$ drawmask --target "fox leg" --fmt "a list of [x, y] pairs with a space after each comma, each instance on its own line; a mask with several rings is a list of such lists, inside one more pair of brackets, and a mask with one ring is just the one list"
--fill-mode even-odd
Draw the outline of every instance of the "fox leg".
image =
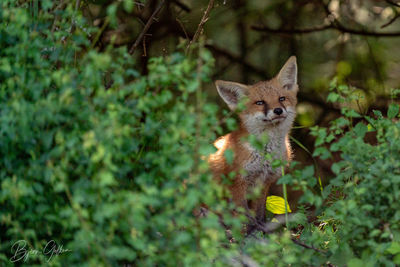
[[259, 222], [264, 223], [266, 220], [265, 215], [266, 217], [266, 199], [269, 191], [270, 185], [270, 183], [266, 183], [262, 185], [259, 186], [263, 186], [260, 196], [252, 202], [252, 206], [251, 208], [254, 212], [256, 216], [256, 220]]
[[266, 200], [269, 190], [270, 186], [270, 182], [266, 183], [259, 182], [251, 187], [250, 190], [249, 194], [252, 194], [254, 190], [258, 187], [261, 191], [257, 197], [248, 201], [251, 212], [254, 217], [252, 218], [247, 226], [247, 234], [251, 234], [253, 231], [258, 229], [258, 224], [262, 224], [265, 223], [266, 219]]
[[257, 224], [264, 224], [266, 221], [266, 200], [268, 193], [270, 185], [270, 183], [266, 183], [265, 185], [261, 185], [259, 186], [263, 186], [261, 194], [258, 198], [255, 199], [250, 202], [250, 207], [254, 214], [255, 212], [255, 223], [254, 221], [247, 225], [247, 235], [251, 234], [254, 230], [257, 230]]
[[240, 177], [237, 177], [233, 183], [229, 188], [232, 195], [232, 199], [235, 204], [239, 207], [242, 207], [246, 210], [244, 211], [248, 210], [248, 206], [246, 197], [247, 191], [247, 185], [245, 181]]

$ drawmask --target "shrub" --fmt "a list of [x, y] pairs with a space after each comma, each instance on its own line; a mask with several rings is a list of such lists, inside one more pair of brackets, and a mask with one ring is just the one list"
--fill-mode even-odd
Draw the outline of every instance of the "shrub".
[[[4, 22], [0, 26], [0, 88], [1, 106], [0, 121], [1, 137], [0, 141], [1, 213], [0, 218], [2, 234], [0, 252], [1, 259], [9, 263], [14, 254], [10, 247], [18, 240], [26, 240], [27, 248], [41, 250], [51, 240], [69, 250], [58, 257], [54, 255], [50, 262], [55, 265], [65, 264], [114, 265], [129, 262], [150, 265], [200, 264], [222, 254], [219, 240], [226, 238], [215, 214], [197, 222], [191, 212], [201, 203], [212, 204], [222, 191], [211, 183], [206, 163], [199, 159], [212, 150], [211, 142], [215, 136], [217, 106], [203, 103], [204, 94], [199, 91], [203, 82], [209, 82], [213, 61], [208, 51], [200, 49], [197, 59], [189, 59], [178, 53], [162, 58], [152, 58], [149, 63], [149, 75], [140, 77], [131, 63], [131, 59], [124, 49], [109, 49], [101, 53], [91, 49], [90, 36], [96, 33], [71, 7], [57, 11], [57, 19], [50, 13], [51, 1], [43, 1], [38, 16], [31, 17], [27, 6], [18, 6], [7, 0], [2, 6], [0, 16]], [[25, 264], [45, 263], [52, 255], [31, 254]], [[224, 209], [224, 203], [214, 205], [217, 209]], [[53, 20], [59, 29], [52, 31]], [[68, 25], [75, 24], [73, 31]]]
[[[297, 162], [292, 163], [293, 171], [280, 179], [280, 183], [302, 189], [304, 193], [301, 201], [305, 204], [296, 215], [288, 218], [285, 227], [266, 234], [259, 232], [245, 238], [241, 233], [243, 216], [231, 217], [232, 205], [221, 200], [227, 191], [213, 182], [204, 158], [215, 150], [210, 144], [223, 130], [217, 119], [218, 106], [208, 103], [201, 84], [211, 82], [213, 58], [200, 44], [193, 58], [178, 53], [150, 59], [148, 76], [140, 76], [125, 49], [107, 48], [102, 52], [92, 49], [99, 29], [89, 27], [79, 13], [69, 5], [59, 11], [52, 1], [42, 0], [39, 7], [8, 0], [2, 2], [0, 12], [0, 88], [1, 107], [0, 112], [0, 227], [1, 233], [0, 258], [5, 265], [12, 265], [12, 259], [23, 265], [83, 266], [118, 266], [123, 264], [173, 266], [180, 265], [196, 266], [213, 265], [317, 266], [328, 264], [355, 266], [400, 264], [400, 165], [398, 105], [394, 103], [389, 106], [387, 116], [378, 111], [368, 116], [358, 114], [347, 100], [354, 101], [349, 87], [332, 83], [329, 100], [341, 103], [343, 115], [331, 123], [330, 128], [314, 127], [310, 131], [316, 138], [314, 156], [329, 159], [335, 152], [341, 158], [332, 165], [334, 176], [322, 189], [313, 166], [302, 166]], [[202, 202], [212, 208], [207, 217], [197, 220], [192, 214]], [[25, 253], [15, 255], [17, 240], [26, 242]], [[228, 240], [221, 220], [229, 227], [234, 239]], [[366, 141], [366, 135], [376, 135], [376, 145]], [[235, 123], [230, 117], [224, 127], [233, 128]], [[310, 214], [318, 219], [307, 221]]]
[[310, 190], [310, 186], [315, 186], [317, 182], [312, 166], [307, 167], [281, 179], [280, 183], [286, 182], [304, 190], [303, 203], [312, 204], [317, 207], [316, 212], [318, 219], [313, 225], [303, 224], [304, 229], [298, 233], [301, 240], [324, 251], [325, 259], [336, 265], [361, 266], [366, 264], [370, 266], [393, 266], [400, 263], [399, 249], [400, 233], [399, 213], [400, 181], [400, 145], [397, 141], [400, 136], [400, 125], [399, 120], [394, 118], [399, 116], [399, 104], [393, 103], [389, 106], [386, 117], [379, 111], [374, 111], [372, 116], [361, 115], [349, 107], [359, 99], [353, 96], [354, 89], [345, 85], [337, 85], [335, 79], [331, 85], [331, 94], [327, 97], [340, 105], [343, 116], [331, 122], [330, 128], [316, 127], [311, 128], [311, 134], [316, 137], [314, 155], [326, 159], [333, 158], [332, 153], [336, 153], [340, 160], [332, 164], [331, 168], [334, 176], [322, 190], [321, 195], [313, 193], [319, 190]]

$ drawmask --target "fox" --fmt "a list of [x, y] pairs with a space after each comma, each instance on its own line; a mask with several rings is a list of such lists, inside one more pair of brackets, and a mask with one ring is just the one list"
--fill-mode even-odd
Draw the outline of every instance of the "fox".
[[[230, 200], [237, 206], [243, 208], [254, 215], [257, 222], [266, 222], [266, 199], [270, 188], [282, 175], [281, 168], [274, 169], [271, 165], [271, 160], [265, 160], [266, 153], [271, 154], [275, 158], [289, 162], [292, 158], [292, 150], [289, 139], [289, 134], [296, 116], [297, 93], [299, 89], [297, 82], [297, 64], [295, 56], [291, 56], [286, 62], [276, 76], [270, 80], [258, 82], [252, 85], [246, 85], [236, 82], [217, 80], [215, 84], [219, 95], [232, 111], [237, 111], [239, 102], [245, 99], [245, 108], [238, 112], [239, 118], [238, 129], [219, 138], [213, 144], [218, 150], [209, 156], [208, 161], [214, 178], [220, 183], [223, 176], [227, 177], [233, 171], [235, 175], [228, 187], [231, 196]], [[246, 139], [249, 135], [254, 135], [257, 139], [266, 134], [268, 140], [261, 151], [254, 148]], [[233, 162], [228, 163], [224, 155], [228, 148], [234, 152]], [[251, 199], [250, 196], [258, 186], [261, 190], [256, 199]]]

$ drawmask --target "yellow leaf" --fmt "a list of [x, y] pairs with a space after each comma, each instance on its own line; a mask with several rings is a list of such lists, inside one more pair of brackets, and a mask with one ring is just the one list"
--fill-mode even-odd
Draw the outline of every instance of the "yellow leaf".
[[[273, 196], [268, 196], [266, 202], [266, 209], [274, 214], [285, 214], [285, 202], [284, 198], [277, 196], [271, 195]], [[287, 212], [290, 213], [291, 211], [291, 210], [288, 203], [287, 204]]]
[[280, 222], [275, 218], [272, 218], [271, 222], [278, 223]]

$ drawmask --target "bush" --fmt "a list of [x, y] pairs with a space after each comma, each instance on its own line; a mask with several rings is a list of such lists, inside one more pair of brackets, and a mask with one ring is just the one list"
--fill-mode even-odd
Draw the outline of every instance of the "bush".
[[[130, 56], [122, 49], [110, 49], [101, 53], [91, 49], [90, 34], [96, 34], [73, 9], [60, 10], [56, 19], [57, 31], [52, 31], [51, 1], [43, 1], [39, 16], [31, 17], [26, 6], [17, 7], [9, 2], [3, 4], [0, 16], [5, 22], [0, 25], [0, 84], [1, 105], [0, 126], [1, 228], [2, 232], [0, 256], [7, 263], [14, 255], [10, 249], [17, 240], [27, 240], [29, 248], [40, 250], [51, 240], [69, 250], [58, 257], [53, 256], [50, 262], [54, 265], [66, 264], [113, 265], [129, 262], [150, 265], [199, 264], [217, 255], [222, 255], [218, 240], [225, 239], [225, 234], [218, 222], [218, 216], [211, 214], [205, 220], [197, 221], [192, 215], [193, 209], [201, 203], [212, 204], [221, 194], [221, 190], [211, 183], [206, 163], [200, 161], [201, 156], [212, 151], [211, 141], [215, 138], [216, 106], [203, 103], [204, 94], [198, 91], [202, 82], [208, 82], [213, 62], [209, 52], [201, 49], [196, 61], [179, 54], [149, 60], [149, 75], [140, 77], [130, 63]], [[44, 263], [52, 256], [39, 253], [26, 259], [26, 264]], [[67, 27], [71, 22], [75, 23], [75, 31]], [[224, 209], [224, 204], [217, 204], [215, 209]]]
[[370, 266], [393, 266], [400, 263], [400, 222], [399, 202], [400, 194], [400, 145], [397, 141], [400, 136], [400, 123], [395, 117], [399, 115], [399, 105], [395, 103], [390, 104], [386, 117], [379, 111], [373, 111], [374, 116], [361, 115], [349, 107], [360, 99], [352, 97], [354, 90], [344, 85], [337, 86], [335, 79], [331, 85], [331, 93], [328, 97], [341, 105], [343, 116], [331, 122], [330, 128], [315, 127], [311, 128], [311, 134], [316, 137], [314, 156], [318, 156], [324, 159], [333, 159], [333, 152], [341, 159], [331, 165], [331, 169], [335, 176], [329, 180], [329, 184], [322, 189], [321, 195], [313, 193], [310, 187], [316, 185], [317, 180], [314, 176], [314, 168], [307, 167], [281, 179], [279, 183], [288, 183], [302, 189], [305, 193], [302, 199], [303, 203], [312, 204], [317, 207], [316, 213], [318, 220], [312, 225], [303, 224], [304, 229], [298, 233], [300, 239], [309, 244], [313, 244], [322, 251], [324, 256], [318, 264], [321, 264], [327, 260], [338, 266], [361, 266], [366, 264]]
[[[6, 266], [17, 260], [22, 265], [83, 266], [118, 266], [123, 264], [173, 266], [179, 265], [198, 266], [210, 265], [317, 266], [327, 264], [355, 266], [400, 264], [400, 161], [398, 104], [392, 103], [385, 117], [377, 110], [373, 116], [360, 115], [351, 108], [351, 88], [332, 82], [330, 99], [342, 106], [343, 116], [332, 122], [329, 128], [313, 127], [310, 132], [316, 137], [314, 156], [329, 159], [333, 152], [341, 157], [331, 166], [335, 176], [322, 189], [313, 166], [302, 166], [296, 162], [292, 163], [293, 171], [280, 179], [280, 183], [302, 189], [304, 193], [301, 201], [305, 204], [297, 214], [287, 220], [285, 227], [268, 234], [259, 233], [245, 238], [240, 232], [245, 218], [231, 215], [232, 205], [222, 200], [227, 191], [212, 181], [205, 158], [215, 150], [210, 144], [223, 131], [217, 120], [218, 107], [208, 102], [202, 88], [202, 83], [210, 83], [213, 61], [212, 55], [199, 44], [192, 59], [178, 53], [149, 60], [149, 75], [140, 76], [125, 49], [107, 48], [102, 52], [92, 49], [99, 29], [89, 27], [71, 5], [59, 11], [52, 1], [42, 0], [39, 6], [18, 5], [12, 1], [3, 1], [0, 11], [0, 91], [0, 160], [0, 227], [1, 233], [0, 258]], [[207, 217], [196, 220], [192, 213], [202, 202], [212, 208]], [[25, 251], [15, 255], [17, 240], [26, 242]], [[234, 239], [228, 240], [221, 220], [229, 227]], [[367, 142], [366, 135], [376, 135], [376, 143]], [[232, 119], [227, 119], [226, 128], [233, 127]], [[310, 214], [318, 219], [309, 221]]]

